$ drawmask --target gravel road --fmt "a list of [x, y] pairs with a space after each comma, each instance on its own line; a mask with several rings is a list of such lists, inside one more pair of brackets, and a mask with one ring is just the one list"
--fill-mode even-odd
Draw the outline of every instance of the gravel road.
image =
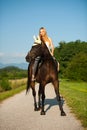
[[[21, 93], [14, 96], [6, 100], [1, 103], [0, 104], [0, 130], [83, 130], [83, 127], [81, 125], [80, 121], [79, 121], [75, 118], [74, 114], [70, 113], [70, 110], [66, 104], [66, 101], [63, 106], [64, 108], [65, 113], [66, 111], [67, 116], [60, 116], [60, 113], [55, 96], [55, 94], [53, 86], [50, 84], [49, 83], [46, 87], [45, 92], [46, 96], [45, 105], [46, 115], [40, 115], [40, 111], [36, 112], [33, 107], [33, 99], [31, 89], [28, 95], [25, 94], [25, 91], [21, 92]], [[36, 86], [36, 91], [38, 88], [38, 83]]]

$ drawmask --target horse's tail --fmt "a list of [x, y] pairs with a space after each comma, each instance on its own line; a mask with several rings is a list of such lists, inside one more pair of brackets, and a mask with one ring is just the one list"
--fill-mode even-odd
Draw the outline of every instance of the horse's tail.
[[30, 89], [30, 83], [28, 78], [27, 82], [26, 93], [27, 94]]
[[28, 65], [28, 77], [26, 90], [26, 95], [27, 93], [30, 89], [31, 87], [30, 74], [30, 69]]

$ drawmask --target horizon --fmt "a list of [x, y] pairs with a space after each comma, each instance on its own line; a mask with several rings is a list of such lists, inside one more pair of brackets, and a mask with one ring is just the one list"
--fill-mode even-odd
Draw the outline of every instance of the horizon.
[[[29, 52], [26, 52], [26, 55], [23, 56], [23, 54], [21, 58], [22, 58], [22, 61], [18, 61], [16, 60], [15, 62], [14, 58], [12, 62], [5, 62], [1, 61], [1, 56], [2, 54], [0, 52], [0, 64], [6, 65], [13, 64], [29, 64], [26, 60], [25, 58], [27, 54]], [[65, 42], [66, 44], [71, 42], [75, 42], [75, 41], [80, 40], [80, 42], [85, 42], [87, 41], [82, 40], [84, 41], [82, 41], [79, 39], [78, 39], [74, 41], [68, 41], [69, 42], [63, 41], [65, 40], [58, 42], [60, 43], [61, 42]], [[55, 48], [59, 46], [59, 43], [56, 47], [55, 45]], [[31, 45], [31, 47], [32, 47], [32, 46]], [[30, 49], [31, 49], [31, 48], [30, 47]], [[17, 56], [17, 58], [18, 58], [18, 57]], [[11, 58], [10, 57], [10, 59], [11, 59]], [[23, 59], [24, 59], [25, 60], [23, 60]]]
[[2, 69], [8, 67], [15, 67], [26, 70], [28, 69], [28, 63], [8, 63], [10, 64], [2, 63], [0, 61], [0, 69]]
[[[12, 61], [14, 62], [4, 62], [0, 61], [0, 64], [6, 65], [15, 64], [28, 64], [30, 63], [26, 61], [25, 56], [24, 57], [25, 61], [16, 62]], [[72, 42], [74, 42], [80, 40], [80, 42], [87, 42], [85, 41], [81, 41], [80, 39], [76, 39], [78, 40], [66, 42], [67, 41], [61, 41], [58, 43], [63, 42], [67, 43], [65, 44], [69, 43], [70, 44]], [[59, 46], [55, 46], [55, 48], [57, 47]], [[27, 53], [26, 54], [27, 56]]]

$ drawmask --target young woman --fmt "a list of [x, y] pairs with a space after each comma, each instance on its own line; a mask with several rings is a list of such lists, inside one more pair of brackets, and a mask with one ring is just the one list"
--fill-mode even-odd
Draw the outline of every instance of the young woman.
[[[44, 41], [44, 42], [46, 45], [48, 49], [52, 56], [54, 55], [54, 46], [52, 42], [52, 39], [49, 37], [48, 36], [45, 28], [43, 27], [42, 26], [39, 30], [39, 35], [36, 39], [34, 35], [34, 38], [35, 42], [41, 43], [41, 40]], [[35, 79], [35, 75], [39, 61], [41, 57], [39, 56], [35, 58], [34, 67], [33, 65], [32, 74], [32, 81], [36, 80]]]
[[43, 27], [41, 27], [39, 31], [39, 35], [40, 39], [42, 39], [47, 46], [49, 51], [53, 57], [54, 54], [54, 46], [52, 42], [52, 39], [49, 37], [48, 36], [45, 28]]

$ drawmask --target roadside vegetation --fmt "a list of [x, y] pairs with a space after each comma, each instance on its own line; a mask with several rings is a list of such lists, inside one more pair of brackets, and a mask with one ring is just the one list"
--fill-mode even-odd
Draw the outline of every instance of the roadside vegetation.
[[26, 88], [27, 78], [27, 70], [23, 70], [16, 67], [10, 66], [8, 67], [6, 67], [2, 69], [0, 69], [0, 101], [1, 101], [11, 96], [15, 95], [15, 94], [20, 92]]
[[[61, 41], [55, 49], [55, 56], [57, 60], [58, 60], [60, 64], [60, 68], [59, 77], [61, 80], [60, 85], [60, 89], [61, 93], [64, 97], [68, 106], [70, 106], [72, 112], [75, 113], [76, 117], [81, 120], [83, 126], [87, 128], [87, 42], [78, 40], [74, 41], [73, 43], [73, 41], [66, 43], [65, 41]], [[63, 79], [67, 79], [68, 80], [63, 80]]]
[[59, 61], [60, 65], [60, 77], [63, 78], [64, 78], [77, 81], [83, 81], [87, 82], [87, 42], [78, 40], [74, 41], [76, 42], [71, 41], [73, 42], [69, 42], [67, 43], [63, 41], [59, 43], [59, 46], [55, 48], [55, 56], [58, 61]]
[[12, 89], [9, 91], [5, 91], [1, 93], [0, 91], [0, 102], [1, 102], [6, 99], [24, 90], [25, 90], [26, 86], [27, 85], [23, 85], [14, 89]]
[[75, 114], [77, 118], [77, 119], [81, 120], [83, 127], [87, 127], [87, 82], [78, 82], [66, 80], [61, 80], [60, 85], [60, 92], [65, 100], [65, 103], [67, 103], [71, 110], [71, 112], [75, 113]]

